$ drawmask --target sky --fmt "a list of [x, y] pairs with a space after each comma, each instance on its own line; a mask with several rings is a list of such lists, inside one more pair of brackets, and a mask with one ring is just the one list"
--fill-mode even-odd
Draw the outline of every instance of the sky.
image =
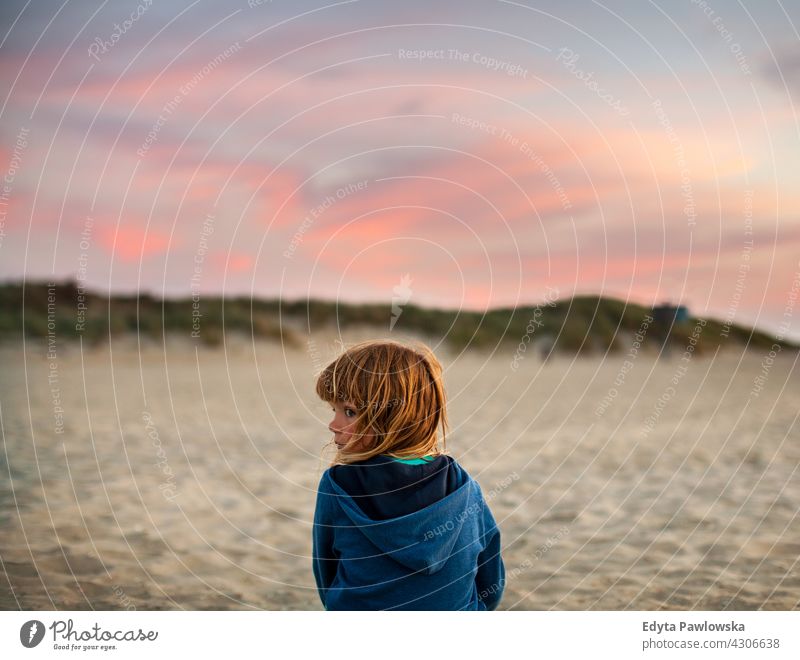
[[600, 294], [641, 304], [682, 303], [694, 314], [755, 326], [784, 338], [800, 339], [798, 292], [800, 273], [800, 121], [800, 5], [795, 2], [696, 0], [602, 2], [378, 2], [351, 0], [330, 3], [271, 1], [74, 0], [57, 3], [2, 2], [0, 145], [0, 280], [74, 279], [92, 290], [174, 296], [213, 294], [390, 302], [399, 294], [413, 304], [474, 310], [532, 304], [557, 296]]

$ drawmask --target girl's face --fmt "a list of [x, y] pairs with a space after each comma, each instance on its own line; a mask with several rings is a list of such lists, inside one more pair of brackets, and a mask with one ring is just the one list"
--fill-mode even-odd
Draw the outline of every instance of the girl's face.
[[[329, 430], [334, 434], [334, 440], [339, 450], [343, 450], [347, 444], [356, 433], [356, 426], [355, 421], [358, 414], [353, 402], [343, 402], [337, 401], [331, 406], [335, 416], [328, 426]], [[361, 451], [372, 443], [374, 435], [370, 432], [359, 442], [349, 448], [351, 451]]]

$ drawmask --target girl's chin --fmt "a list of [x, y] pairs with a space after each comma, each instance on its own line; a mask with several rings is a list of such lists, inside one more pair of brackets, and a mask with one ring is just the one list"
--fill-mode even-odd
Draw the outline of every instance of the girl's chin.
[[338, 451], [342, 452], [353, 451], [359, 451], [355, 448], [348, 448], [345, 444], [339, 445], [337, 443], [337, 447]]

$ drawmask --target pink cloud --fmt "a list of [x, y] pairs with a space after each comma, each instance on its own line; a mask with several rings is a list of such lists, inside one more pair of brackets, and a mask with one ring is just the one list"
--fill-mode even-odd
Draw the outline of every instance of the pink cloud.
[[165, 232], [154, 230], [146, 231], [143, 226], [133, 225], [126, 225], [117, 227], [103, 226], [99, 228], [98, 237], [98, 243], [114, 256], [125, 262], [133, 262], [146, 259], [157, 254], [166, 253], [170, 247], [175, 247], [176, 241], [170, 242], [170, 236]]
[[215, 268], [221, 271], [234, 272], [246, 272], [252, 270], [255, 262], [253, 255], [242, 252], [216, 252], [211, 254], [210, 259]]

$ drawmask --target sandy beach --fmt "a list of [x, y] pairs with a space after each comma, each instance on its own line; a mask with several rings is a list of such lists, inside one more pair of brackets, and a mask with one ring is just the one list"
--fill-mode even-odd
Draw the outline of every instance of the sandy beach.
[[[336, 351], [336, 333], [314, 335], [305, 348], [284, 349], [278, 344], [231, 337], [224, 348], [208, 348], [177, 340], [139, 345], [135, 336], [83, 351], [77, 343], [58, 345], [55, 359], [48, 359], [45, 342], [0, 345], [0, 398], [4, 451], [0, 456], [0, 606], [4, 609], [321, 609], [311, 570], [311, 526], [317, 482], [329, 462], [328, 407], [313, 396], [314, 375]], [[576, 358], [559, 355], [544, 363], [531, 352], [512, 369], [512, 354], [505, 350], [456, 354], [434, 347], [444, 365], [451, 429], [446, 447], [478, 480], [501, 528], [508, 582], [500, 609], [775, 609], [797, 609], [800, 602], [800, 429], [800, 380], [796, 353], [779, 353], [765, 371], [763, 351], [727, 350], [681, 362], [679, 353], [666, 360], [643, 350], [625, 365], [626, 354]], [[366, 329], [343, 337], [347, 341], [376, 334]]]

